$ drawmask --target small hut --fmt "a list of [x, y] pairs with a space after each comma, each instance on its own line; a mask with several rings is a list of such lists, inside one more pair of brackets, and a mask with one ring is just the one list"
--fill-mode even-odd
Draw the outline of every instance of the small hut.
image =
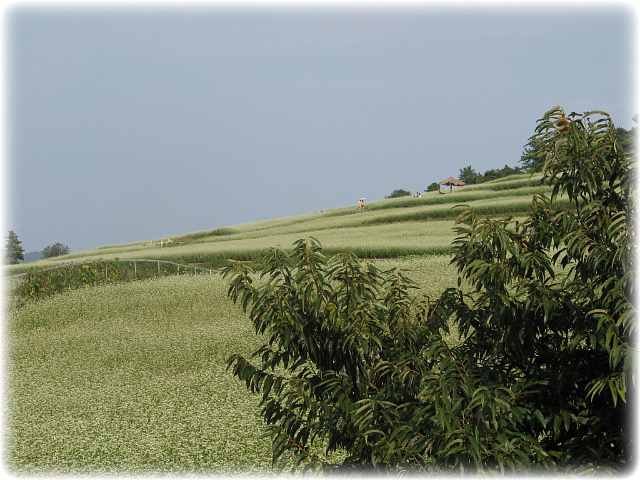
[[451, 192], [453, 186], [461, 186], [465, 185], [465, 182], [463, 182], [450, 176], [444, 180], [440, 181], [439, 184], [440, 185], [450, 186], [450, 190]]

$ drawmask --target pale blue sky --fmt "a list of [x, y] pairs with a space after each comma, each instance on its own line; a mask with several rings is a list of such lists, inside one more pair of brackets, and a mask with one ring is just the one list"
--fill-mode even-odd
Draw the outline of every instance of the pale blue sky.
[[479, 171], [516, 165], [538, 119], [557, 103], [570, 111], [606, 110], [618, 126], [631, 129], [637, 109], [635, 90], [637, 12], [628, 1], [581, 4], [506, 7], [482, 2], [449, 8], [425, 3], [402, 8], [377, 4], [338, 9], [330, 6], [264, 6], [239, 9], [200, 3], [196, 9], [167, 4], [128, 8], [18, 6], [4, 11], [6, 35], [6, 183], [9, 187], [5, 231], [13, 228], [29, 252], [57, 242], [65, 243], [75, 252], [105, 245], [164, 238], [184, 233], [353, 205], [362, 197], [378, 201], [398, 187], [418, 192], [470, 165]]

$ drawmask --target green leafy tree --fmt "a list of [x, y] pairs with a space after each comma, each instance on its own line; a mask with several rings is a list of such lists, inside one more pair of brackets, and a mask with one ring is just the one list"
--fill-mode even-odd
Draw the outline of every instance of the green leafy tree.
[[5, 262], [9, 264], [17, 264], [24, 259], [24, 251], [21, 245], [22, 242], [18, 239], [18, 235], [11, 229], [6, 237], [6, 242], [4, 251], [5, 255]]
[[[467, 301], [456, 307], [457, 326], [466, 339], [463, 348], [472, 353], [474, 361], [490, 367], [491, 377], [502, 384], [519, 377], [522, 382], [540, 381], [536, 394], [526, 395], [526, 404], [537, 412], [538, 422], [531, 423], [530, 432], [550, 454], [556, 451], [558, 465], [578, 464], [593, 469], [625, 464], [630, 457], [626, 394], [628, 385], [633, 383], [634, 322], [635, 268], [635, 238], [633, 221], [635, 208], [634, 163], [632, 157], [618, 148], [614, 125], [604, 112], [567, 115], [557, 106], [542, 118], [531, 141], [540, 147], [538, 155], [544, 160], [544, 181], [553, 186], [551, 198], [535, 197], [530, 219], [525, 222], [481, 219], [469, 211], [462, 219], [454, 258], [460, 273], [475, 289], [473, 302]], [[558, 195], [567, 195], [575, 204], [575, 209], [563, 210], [554, 207]]]
[[58, 242], [54, 244], [44, 248], [43, 254], [43, 258], [49, 258], [69, 254], [70, 250], [68, 246]]
[[[635, 196], [633, 158], [617, 147], [614, 127], [606, 113], [566, 114], [557, 106], [540, 120], [532, 140], [544, 159], [543, 181], [553, 186], [551, 196], [536, 195], [528, 219], [487, 219], [468, 209], [458, 219], [452, 261], [459, 270], [459, 287], [447, 290], [434, 300], [419, 295], [414, 284], [399, 271], [381, 271], [347, 253], [327, 258], [315, 239], [297, 241], [291, 254], [276, 248], [265, 251], [264, 270], [258, 275], [245, 264], [234, 262], [224, 272], [230, 279], [229, 296], [242, 305], [265, 342], [250, 360], [238, 355], [228, 359], [234, 374], [261, 396], [262, 414], [271, 437], [275, 465], [311, 468], [452, 473], [530, 472], [539, 470], [579, 473], [623, 470], [632, 460], [632, 436], [627, 399], [635, 378], [634, 353], [635, 237], [633, 219]], [[575, 207], [567, 210], [555, 206], [559, 195], [568, 195]], [[330, 460], [336, 450], [343, 455], [340, 462]]]
[[[544, 154], [540, 156], [540, 151], [545, 145], [538, 145], [536, 141], [530, 141], [524, 148], [520, 161], [522, 170], [529, 173], [542, 172], [545, 162]], [[621, 148], [625, 152], [633, 153], [637, 144], [637, 131], [638, 115], [635, 115], [632, 119], [636, 125], [627, 131], [624, 128], [616, 127], [614, 131], [616, 138], [616, 142], [617, 148]]]
[[389, 195], [384, 197], [388, 199], [392, 198], [396, 198], [413, 195], [409, 191], [402, 189], [396, 189]]
[[440, 190], [440, 185], [436, 182], [434, 182], [428, 186], [426, 190], [428, 192], [436, 191]]
[[480, 176], [471, 166], [467, 166], [460, 170], [459, 179], [460, 180], [466, 183], [465, 184], [469, 185], [478, 183]]

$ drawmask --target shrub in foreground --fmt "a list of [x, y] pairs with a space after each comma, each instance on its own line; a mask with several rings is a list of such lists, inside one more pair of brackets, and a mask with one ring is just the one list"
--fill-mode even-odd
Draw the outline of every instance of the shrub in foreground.
[[[260, 277], [244, 264], [234, 263], [224, 273], [230, 277], [229, 296], [247, 311], [257, 332], [265, 335], [266, 343], [250, 359], [237, 355], [228, 360], [234, 374], [261, 396], [262, 415], [268, 427], [275, 464], [312, 469], [359, 469], [391, 472], [408, 471], [476, 473], [550, 471], [561, 472], [618, 471], [633, 465], [632, 436], [627, 394], [633, 381], [635, 267], [632, 216], [635, 201], [631, 157], [617, 149], [614, 127], [606, 113], [566, 114], [557, 106], [540, 120], [533, 139], [545, 161], [544, 180], [553, 186], [550, 197], [536, 196], [526, 221], [482, 219], [470, 209], [458, 218], [453, 260], [459, 271], [459, 287], [446, 290], [435, 300], [417, 295], [415, 286], [399, 271], [381, 271], [347, 253], [326, 258], [315, 239], [299, 240], [291, 254], [275, 248], [266, 250]], [[557, 208], [556, 198], [566, 193], [575, 208]], [[344, 453], [340, 461], [330, 461], [332, 451]], [[454, 341], [449, 328], [461, 336]]]

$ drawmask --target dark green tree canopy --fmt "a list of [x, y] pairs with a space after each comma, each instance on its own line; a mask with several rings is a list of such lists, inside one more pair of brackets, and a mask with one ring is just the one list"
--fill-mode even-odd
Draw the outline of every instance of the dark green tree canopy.
[[69, 254], [70, 250], [68, 246], [58, 242], [54, 244], [44, 248], [43, 255], [44, 258], [49, 258]]
[[479, 182], [480, 176], [470, 165], [460, 170], [459, 179], [469, 185], [475, 184]]
[[511, 167], [505, 164], [504, 168], [498, 169], [491, 169], [482, 174], [477, 173], [470, 165], [460, 170], [459, 179], [468, 185], [482, 183], [522, 172], [521, 171], [520, 167]]
[[16, 264], [23, 260], [24, 260], [24, 251], [21, 245], [22, 242], [18, 239], [18, 235], [11, 229], [6, 237], [6, 242], [4, 250], [5, 262], [9, 264]]
[[436, 191], [440, 190], [440, 186], [437, 182], [433, 182], [427, 187], [426, 191], [429, 192]]
[[402, 189], [396, 189], [389, 195], [384, 197], [389, 199], [391, 198], [395, 198], [413, 195], [409, 191]]
[[[540, 119], [532, 140], [539, 147], [536, 154], [544, 161], [543, 181], [553, 186], [551, 196], [536, 195], [528, 219], [488, 219], [468, 209], [458, 217], [452, 261], [459, 271], [459, 285], [432, 299], [421, 296], [414, 284], [399, 271], [383, 271], [346, 253], [328, 259], [315, 239], [299, 240], [291, 253], [275, 248], [264, 251], [264, 269], [259, 273], [236, 261], [227, 268], [230, 298], [242, 305], [265, 343], [250, 359], [237, 355], [229, 359], [230, 368], [251, 390], [260, 394], [262, 411], [272, 443], [275, 465], [295, 467], [392, 472], [474, 473], [560, 473], [619, 472], [633, 464], [634, 433], [628, 416], [635, 383], [635, 230], [635, 164], [631, 153], [618, 148], [615, 127], [603, 112], [567, 115], [557, 106]], [[557, 208], [556, 198], [566, 194], [574, 205], [571, 209]], [[459, 341], [449, 341], [451, 331], [459, 334]], [[331, 461], [331, 452], [340, 452], [339, 461]]]

